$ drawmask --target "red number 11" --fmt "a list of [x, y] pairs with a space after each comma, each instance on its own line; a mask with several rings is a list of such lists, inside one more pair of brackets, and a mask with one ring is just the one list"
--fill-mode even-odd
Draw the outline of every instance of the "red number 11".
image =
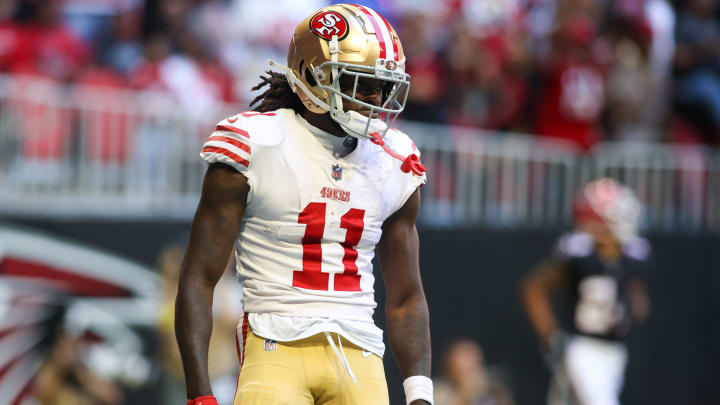
[[[329, 291], [329, 273], [321, 272], [322, 254], [322, 241], [325, 225], [326, 203], [313, 202], [307, 205], [305, 209], [299, 214], [298, 222], [307, 226], [302, 240], [303, 252], [303, 269], [298, 271], [293, 271], [293, 286], [307, 289]], [[334, 291], [360, 291], [360, 277], [356, 261], [359, 255], [355, 247], [360, 241], [364, 227], [364, 210], [352, 208], [341, 217], [340, 227], [347, 230], [345, 241], [341, 244], [344, 249], [344, 256], [342, 260], [344, 267], [343, 273], [336, 274], [334, 280]]]

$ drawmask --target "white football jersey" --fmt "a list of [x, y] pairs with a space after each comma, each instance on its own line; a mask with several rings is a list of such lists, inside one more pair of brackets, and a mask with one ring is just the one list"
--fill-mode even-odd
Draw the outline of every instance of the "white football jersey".
[[309, 131], [304, 120], [288, 108], [266, 113], [246, 112], [221, 121], [203, 147], [201, 157], [208, 162], [220, 162], [230, 165], [247, 177], [250, 189], [239, 236], [236, 242], [237, 271], [243, 284], [243, 302], [245, 311], [254, 314], [271, 314], [288, 317], [322, 318], [373, 323], [372, 317], [375, 306], [372, 259], [375, 247], [381, 237], [383, 222], [403, 205], [416, 189], [426, 181], [426, 177], [401, 170], [402, 158], [419, 153], [409, 136], [391, 129], [383, 139], [384, 145], [361, 138], [355, 149], [345, 157], [336, 157]]

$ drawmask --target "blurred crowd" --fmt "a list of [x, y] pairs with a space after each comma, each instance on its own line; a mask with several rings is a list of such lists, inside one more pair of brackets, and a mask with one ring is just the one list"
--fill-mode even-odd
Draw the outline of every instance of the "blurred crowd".
[[560, 0], [473, 1], [458, 1], [445, 13], [404, 16], [399, 25], [409, 57], [409, 72], [413, 77], [412, 103], [405, 118], [538, 134], [542, 136], [566, 139], [586, 149], [602, 140], [718, 143], [720, 124], [717, 113], [720, 77], [717, 2], [710, 0], [692, 0], [673, 4], [664, 0]]
[[[666, 141], [715, 144], [720, 142], [720, 22], [716, 0], [671, 1], [667, 0], [373, 0], [360, 2], [382, 11], [400, 33], [413, 82], [404, 119], [526, 133], [569, 140], [586, 149], [602, 140]], [[294, 26], [312, 11], [330, 3], [325, 0], [274, 0], [271, 7], [261, 0], [2, 0], [0, 6], [0, 71], [41, 76], [57, 81], [167, 92], [180, 104], [198, 112], [215, 103], [248, 103], [255, 95], [250, 90], [267, 67], [266, 58], [284, 61]]]

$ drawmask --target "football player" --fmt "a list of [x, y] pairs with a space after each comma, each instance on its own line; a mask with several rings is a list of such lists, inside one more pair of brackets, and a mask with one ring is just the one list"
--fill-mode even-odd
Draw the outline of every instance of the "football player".
[[[632, 320], [639, 321], [645, 318], [649, 310], [649, 301], [643, 279], [648, 266], [650, 250], [648, 241], [636, 235], [642, 207], [632, 191], [611, 179], [603, 178], [591, 182], [582, 189], [575, 201], [574, 212], [577, 229], [561, 237], [552, 256], [539, 264], [523, 283], [524, 304], [530, 319], [547, 353], [555, 375], [548, 396], [549, 404], [618, 405], [627, 359], [627, 351], [623, 341]], [[550, 295], [563, 291], [572, 305], [569, 319], [561, 327], [552, 310]]]
[[340, 3], [321, 9], [299, 24], [292, 38], [286, 66], [270, 61], [274, 69], [256, 89], [266, 88], [255, 111], [238, 114], [221, 121], [202, 148], [201, 157], [209, 164], [180, 277], [176, 308], [176, 334], [183, 361], [190, 405], [215, 405], [208, 379], [207, 362], [208, 343], [212, 327], [211, 304], [215, 285], [234, 246], [237, 273], [242, 282], [245, 315], [237, 328], [237, 345], [240, 367], [234, 405], [261, 404], [389, 404], [382, 358], [384, 353], [383, 332], [373, 323], [374, 300], [372, 260], [376, 247], [387, 292], [386, 313], [389, 341], [403, 376], [407, 404], [431, 404], [429, 317], [419, 271], [418, 240], [415, 223], [420, 203], [419, 188], [426, 180], [417, 149], [408, 136], [389, 127], [404, 107], [409, 86], [403, 49], [396, 32], [380, 14], [367, 7]]

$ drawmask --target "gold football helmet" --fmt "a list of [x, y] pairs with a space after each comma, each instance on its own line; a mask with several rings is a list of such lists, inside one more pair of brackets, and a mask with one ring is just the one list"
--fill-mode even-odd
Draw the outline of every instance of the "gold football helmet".
[[[405, 73], [405, 58], [402, 46], [396, 32], [382, 16], [368, 7], [348, 4], [336, 4], [321, 9], [306, 19], [297, 26], [290, 45], [287, 67], [270, 60], [270, 64], [284, 71], [290, 85], [310, 111], [317, 113], [329, 112], [331, 117], [350, 135], [362, 138], [371, 138], [374, 132], [383, 137], [388, 128], [404, 108], [409, 90], [409, 75]], [[381, 105], [374, 105], [358, 99], [358, 81], [362, 78], [380, 80], [384, 85]], [[367, 115], [344, 108], [344, 100], [360, 106]], [[352, 89], [340, 89], [341, 78], [344, 84], [353, 83]]]

